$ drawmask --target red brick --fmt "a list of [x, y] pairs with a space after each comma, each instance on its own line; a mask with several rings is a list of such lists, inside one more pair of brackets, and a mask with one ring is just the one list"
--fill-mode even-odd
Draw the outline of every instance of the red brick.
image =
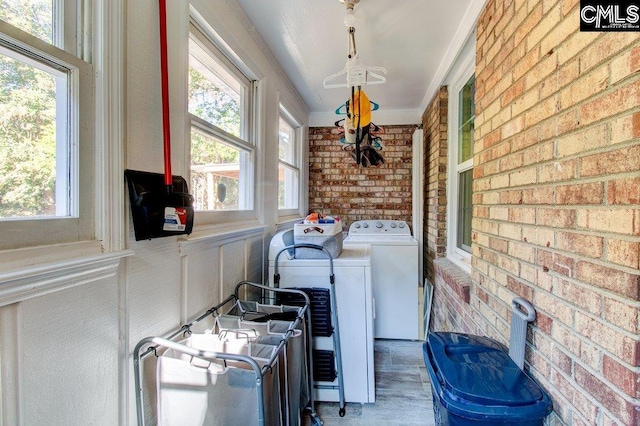
[[636, 241], [628, 241], [611, 238], [609, 238], [606, 243], [607, 249], [607, 260], [614, 263], [633, 268], [640, 269], [640, 242]]
[[509, 276], [507, 278], [507, 287], [519, 297], [521, 297], [527, 300], [533, 300], [533, 289], [528, 285], [520, 281], [513, 277]]
[[614, 52], [624, 52], [626, 46], [637, 41], [637, 35], [629, 32], [610, 32], [601, 37], [596, 38], [593, 43], [589, 43], [581, 54], [581, 69], [585, 72], [592, 68], [597, 66], [603, 61], [611, 58]]
[[[610, 204], [640, 204], [640, 177], [634, 177], [636, 178], [631, 178], [609, 181], [607, 185], [607, 202]], [[637, 162], [640, 168], [640, 158], [637, 158]]]
[[513, 155], [507, 156], [500, 159], [499, 163], [500, 171], [503, 172], [513, 170], [523, 166], [524, 164], [524, 156], [522, 152]]
[[518, 97], [523, 94], [524, 88], [524, 79], [520, 79], [519, 81], [515, 83], [504, 92], [501, 97], [501, 105], [503, 108], [513, 102], [514, 99]]
[[596, 343], [622, 360], [630, 364], [635, 364], [638, 359], [638, 349], [637, 344], [638, 342], [619, 331], [617, 327], [613, 326], [590, 317], [580, 312], [576, 312], [575, 317], [575, 331], [581, 335]]
[[585, 261], [578, 261], [576, 265], [576, 278], [582, 281], [616, 293], [636, 301], [640, 300], [640, 275], [618, 270], [613, 268]]
[[566, 326], [562, 326], [554, 322], [551, 334], [552, 338], [559, 344], [563, 346], [566, 350], [577, 356], [574, 358], [580, 358], [581, 354], [582, 340], [578, 336], [574, 330], [569, 330]]
[[620, 207], [604, 208], [593, 208], [581, 207], [576, 209], [577, 223], [577, 227], [588, 229], [592, 231], [601, 231], [632, 236], [640, 236], [640, 209], [630, 207], [624, 208]]
[[571, 12], [575, 5], [576, 6], [579, 2], [579, 0], [564, 0], [562, 3], [562, 7], [561, 12], [562, 10], [562, 15], [565, 16]]
[[640, 144], [634, 146], [607, 152], [592, 155], [580, 159], [579, 166], [580, 176], [585, 177], [614, 174], [614, 173], [633, 172], [638, 171], [638, 160], [640, 157]]
[[575, 365], [575, 374], [576, 382], [581, 386], [595, 398], [603, 404], [609, 411], [618, 415], [620, 421], [628, 425], [637, 424], [638, 417], [638, 413], [633, 404], [627, 401], [620, 395], [608, 386], [602, 380], [590, 373], [579, 365]]
[[[536, 253], [535, 248], [528, 244], [522, 244], [513, 241], [509, 243], [509, 254], [515, 258], [522, 261], [526, 262], [528, 264], [535, 264], [535, 259]], [[525, 266], [525, 264], [521, 264], [521, 268]]]
[[603, 373], [606, 379], [610, 381], [632, 398], [640, 398], [640, 373], [634, 371], [630, 368], [621, 364], [612, 358], [604, 354], [603, 361]]
[[575, 160], [566, 160], [564, 161], [557, 161], [550, 164], [546, 164], [539, 166], [538, 176], [538, 180], [540, 183], [547, 182], [555, 182], [574, 179], [577, 175], [575, 170], [576, 164]]
[[604, 318], [611, 323], [629, 332], [636, 334], [639, 332], [638, 325], [640, 310], [630, 302], [619, 301], [609, 298], [605, 298], [605, 307]]
[[519, 223], [534, 224], [536, 221], [536, 216], [535, 209], [531, 208], [518, 207], [508, 208], [508, 220], [515, 223]]
[[552, 359], [554, 365], [561, 371], [568, 375], [570, 375], [572, 371], [572, 367], [573, 363], [571, 357], [562, 351], [561, 351], [557, 346], [553, 348]]
[[495, 145], [496, 145], [501, 142], [502, 142], [502, 128], [497, 128], [499, 129], [495, 130], [484, 137], [482, 139], [483, 146], [486, 148], [490, 148]]
[[604, 238], [599, 236], [582, 234], [573, 232], [556, 232], [556, 247], [561, 250], [573, 252], [594, 258], [600, 258], [603, 254], [603, 244]]
[[574, 381], [566, 379], [564, 375], [557, 373], [552, 375], [552, 384], [556, 391], [562, 399], [566, 399], [570, 404], [562, 404], [562, 406], [554, 406], [555, 412], [560, 414], [565, 420], [565, 424], [569, 424], [568, 417], [570, 417], [566, 411], [572, 408], [586, 418], [592, 425], [596, 424], [596, 420], [598, 412], [597, 406], [581, 392]]
[[551, 138], [555, 136], [559, 136], [570, 132], [576, 130], [580, 125], [580, 120], [579, 113], [577, 109], [573, 109], [566, 112], [561, 112], [556, 116], [557, 122], [555, 123], [550, 123], [551, 126], [550, 131], [553, 133], [547, 137]]
[[592, 426], [593, 424], [592, 422], [588, 422], [584, 421], [579, 417], [577, 415], [572, 418], [572, 426]]
[[546, 187], [536, 186], [535, 188], [522, 190], [522, 195], [521, 199], [523, 204], [537, 204], [548, 205], [554, 203], [554, 191], [553, 187]]
[[539, 141], [537, 129], [533, 129], [519, 133], [513, 137], [511, 144], [512, 152], [516, 152], [524, 149], [534, 145]]
[[499, 191], [499, 200], [500, 204], [522, 204], [523, 202], [522, 191], [518, 190], [509, 190], [505, 191]]
[[508, 243], [506, 240], [498, 238], [490, 237], [489, 240], [489, 247], [494, 250], [504, 253], [508, 253]]
[[553, 325], [553, 319], [541, 312], [536, 312], [536, 318], [534, 322], [535, 325], [542, 331], [547, 334], [551, 334], [551, 330]]
[[604, 184], [601, 182], [591, 182], [593, 183], [565, 185], [556, 187], [556, 203], [561, 205], [576, 204], [602, 204], [604, 191]]
[[488, 295], [483, 289], [478, 286], [476, 286], [476, 293], [479, 299], [483, 301], [486, 304], [488, 301]]
[[571, 209], [560, 209], [540, 208], [536, 208], [536, 225], [553, 227], [554, 228], [562, 228], [569, 229], [575, 227], [575, 210]]
[[559, 296], [571, 303], [595, 315], [600, 315], [602, 302], [602, 297], [596, 292], [589, 290], [583, 286], [579, 286], [568, 281], [558, 279], [557, 286], [553, 286], [557, 289]]

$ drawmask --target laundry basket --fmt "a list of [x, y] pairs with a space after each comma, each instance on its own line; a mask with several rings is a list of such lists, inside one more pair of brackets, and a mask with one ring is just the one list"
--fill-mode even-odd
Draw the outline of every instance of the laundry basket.
[[[214, 331], [218, 333], [233, 331], [246, 335], [249, 341], [261, 344], [278, 345], [292, 326], [292, 321], [271, 319], [281, 317], [276, 314], [287, 314], [287, 309], [291, 309], [289, 313], [297, 313], [297, 307], [264, 305], [257, 303], [240, 301], [228, 314], [219, 315], [216, 319]], [[297, 328], [288, 340], [285, 350], [280, 353], [280, 387], [283, 417], [285, 425], [296, 426], [301, 425], [301, 407], [305, 407], [309, 401], [309, 380], [307, 374], [305, 331], [304, 323]]]
[[[157, 398], [158, 426], [199, 426], [203, 425], [220, 426], [242, 426], [258, 424], [260, 412], [257, 381], [261, 376], [264, 399], [264, 419], [266, 425], [278, 425], [281, 421], [280, 412], [279, 363], [273, 363], [265, 374], [258, 374], [252, 369], [250, 364], [239, 360], [208, 360], [188, 355], [177, 350], [169, 349], [159, 356], [157, 370]], [[204, 351], [234, 353], [251, 357], [261, 368], [267, 365], [277, 350], [277, 346], [250, 343], [240, 337], [230, 340], [219, 335], [193, 335], [180, 343], [188, 347]]]
[[[133, 359], [136, 393], [136, 406], [138, 425], [143, 426], [149, 422], [163, 426], [179, 425], [248, 426], [300, 426], [302, 410], [309, 413], [311, 424], [318, 426], [323, 425], [315, 410], [314, 399], [310, 389], [313, 381], [309, 345], [305, 339], [311, 334], [308, 318], [309, 298], [304, 292], [288, 289], [276, 289], [259, 284], [244, 281], [237, 284], [234, 293], [202, 314], [197, 318], [175, 330], [166, 337], [152, 336], [140, 340], [134, 350]], [[274, 306], [260, 302], [277, 299], [274, 293], [297, 293], [305, 301], [302, 306]], [[156, 356], [155, 394], [145, 388], [144, 359], [152, 355]], [[260, 301], [243, 301], [240, 297], [241, 290], [250, 290]], [[146, 413], [145, 396], [156, 402], [157, 411]], [[240, 313], [236, 317], [221, 312]]]

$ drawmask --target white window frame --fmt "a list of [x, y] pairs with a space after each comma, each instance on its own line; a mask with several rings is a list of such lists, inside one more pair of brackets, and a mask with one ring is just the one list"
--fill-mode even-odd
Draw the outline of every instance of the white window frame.
[[[302, 175], [303, 171], [301, 166], [302, 164], [302, 136], [303, 128], [299, 123], [281, 103], [279, 109], [279, 120], [282, 119], [293, 129], [293, 137], [290, 143], [293, 150], [293, 162], [288, 162], [283, 160], [278, 157], [278, 168], [281, 166], [294, 171], [297, 173], [298, 178], [294, 188], [289, 188], [289, 193], [284, 197], [296, 197], [297, 207], [281, 209], [278, 205], [278, 215], [281, 217], [299, 214], [302, 202]], [[279, 201], [279, 192], [277, 195]]]
[[[4, 250], [96, 240], [95, 189], [95, 156], [96, 144], [95, 131], [94, 76], [92, 64], [76, 57], [75, 53], [89, 59], [92, 50], [88, 45], [90, 38], [77, 18], [78, 12], [87, 6], [83, 0], [68, 1], [56, 0], [54, 4], [54, 17], [62, 17], [53, 24], [55, 34], [62, 35], [53, 41], [56, 45], [50, 44], [4, 21], [0, 21], [0, 44], [6, 49], [20, 53], [34, 61], [57, 69], [67, 76], [66, 99], [60, 99], [57, 108], [67, 109], [65, 145], [56, 144], [56, 159], [58, 166], [68, 164], [69, 186], [63, 190], [68, 193], [69, 215], [61, 217], [11, 218], [0, 220], [0, 232], [3, 236], [0, 242], [0, 250]], [[82, 18], [90, 19], [91, 14], [89, 10], [81, 12]]]
[[[247, 115], [242, 117], [241, 137], [237, 137], [194, 115], [189, 112], [190, 129], [201, 132], [226, 144], [247, 153], [247, 160], [240, 165], [241, 173], [245, 173], [241, 182], [240, 191], [243, 195], [240, 204], [246, 207], [238, 210], [196, 210], [194, 223], [196, 227], [232, 223], [257, 219], [257, 205], [256, 181], [258, 162], [258, 148], [255, 140], [256, 128], [256, 105], [258, 105], [258, 84], [254, 76], [248, 74], [246, 65], [238, 62], [238, 57], [225, 43], [220, 40], [218, 35], [212, 32], [207, 24], [199, 21], [192, 16], [189, 31], [189, 39], [193, 38], [207, 53], [211, 54], [211, 58], [240, 80], [247, 90], [246, 107], [241, 113]], [[189, 143], [188, 153], [190, 159], [191, 147]], [[191, 163], [189, 159], [189, 170]]]
[[459, 149], [459, 114], [460, 108], [459, 95], [461, 91], [475, 72], [475, 55], [469, 54], [459, 61], [457, 67], [453, 70], [451, 82], [449, 86], [448, 119], [448, 161], [447, 184], [447, 258], [468, 273], [471, 273], [471, 253], [461, 249], [457, 246], [459, 225], [458, 218], [459, 194], [458, 190], [460, 173], [473, 168], [473, 157], [458, 165]]

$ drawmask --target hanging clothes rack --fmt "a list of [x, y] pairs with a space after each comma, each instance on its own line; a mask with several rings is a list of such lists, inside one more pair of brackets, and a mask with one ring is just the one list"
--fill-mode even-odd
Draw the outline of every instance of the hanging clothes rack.
[[[323, 88], [348, 88], [356, 86], [382, 84], [386, 82], [386, 78], [381, 74], [386, 74], [387, 70], [383, 67], [377, 67], [364, 65], [358, 55], [355, 40], [355, 27], [350, 26], [348, 30], [349, 48], [347, 61], [344, 68], [340, 71], [327, 77], [323, 81]], [[346, 80], [340, 80], [341, 78]]]

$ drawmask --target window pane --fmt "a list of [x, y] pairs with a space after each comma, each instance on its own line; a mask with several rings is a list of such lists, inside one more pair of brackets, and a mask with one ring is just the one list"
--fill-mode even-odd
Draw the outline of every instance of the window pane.
[[33, 35], [48, 43], [53, 44], [53, 32], [52, 28], [53, 16], [53, 0], [2, 0], [0, 3], [0, 19], [1, 19], [20, 29]]
[[244, 210], [252, 208], [250, 200], [249, 177], [247, 173], [241, 173], [241, 170], [250, 170], [250, 154], [238, 148], [227, 145], [220, 140], [193, 129], [191, 135], [191, 191], [195, 199], [195, 209], [199, 211], [211, 210]]
[[279, 159], [287, 162], [290, 164], [295, 164], [295, 145], [294, 130], [292, 126], [287, 123], [283, 118], [280, 118], [279, 123]]
[[471, 253], [471, 230], [472, 208], [472, 179], [473, 169], [469, 169], [459, 174], [458, 192], [459, 196], [458, 205], [458, 239], [457, 246], [461, 249]]
[[243, 99], [244, 88], [236, 78], [228, 72], [198, 45], [191, 40], [190, 44], [189, 93], [189, 112], [217, 127], [239, 138], [244, 138], [242, 123], [244, 110]]
[[68, 146], [66, 129], [67, 77], [64, 73], [17, 54], [4, 51], [0, 58], [0, 218], [16, 218], [70, 215], [70, 176]]
[[298, 208], [298, 192], [299, 172], [280, 163], [278, 171], [278, 209], [294, 209]]
[[475, 113], [475, 77], [471, 77], [460, 92], [459, 97], [460, 110], [459, 113], [459, 153], [458, 164], [462, 163], [473, 157], [473, 137]]

